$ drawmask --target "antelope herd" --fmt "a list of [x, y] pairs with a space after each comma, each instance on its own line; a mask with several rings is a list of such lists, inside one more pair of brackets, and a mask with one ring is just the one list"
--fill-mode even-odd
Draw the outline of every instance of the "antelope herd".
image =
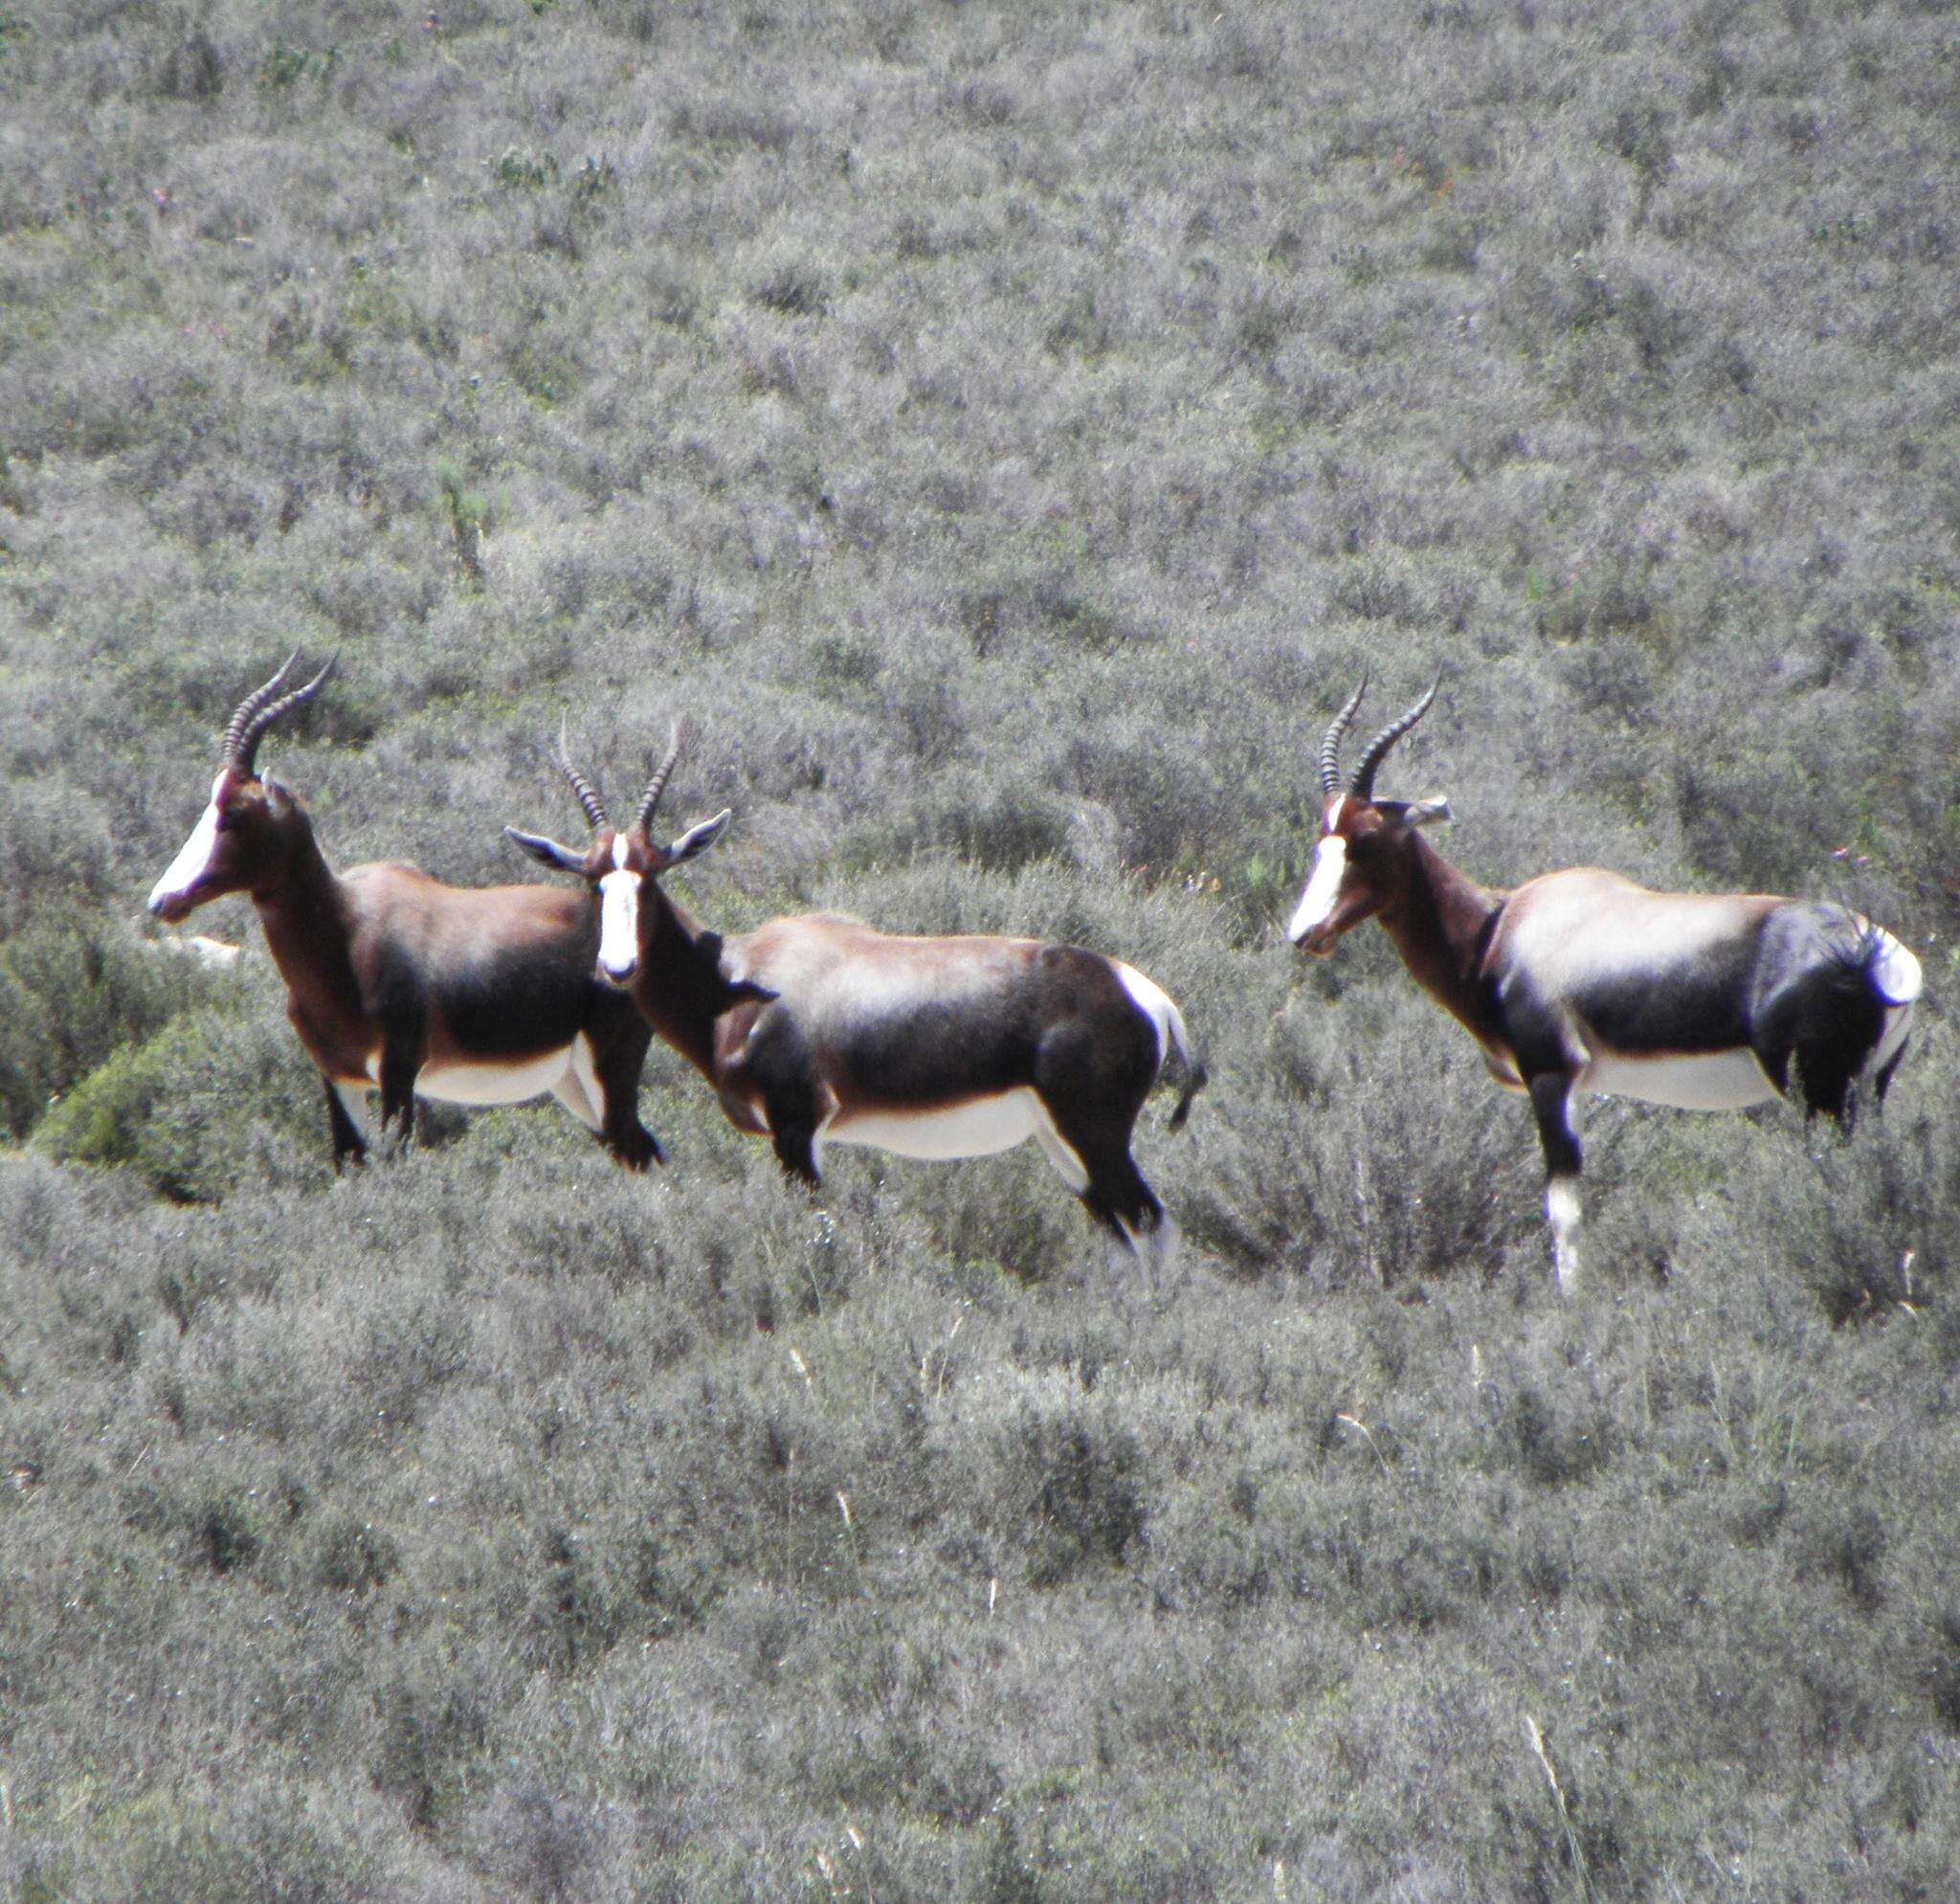
[[[168, 924], [226, 892], [248, 892], [287, 991], [288, 1017], [324, 1080], [337, 1169], [367, 1153], [358, 1115], [367, 1091], [380, 1090], [382, 1131], [410, 1131], [414, 1095], [469, 1105], [510, 1104], [550, 1091], [630, 1170], [664, 1159], [636, 1111], [641, 1066], [656, 1034], [702, 1072], [735, 1129], [768, 1138], [786, 1174], [814, 1190], [825, 1143], [858, 1144], [931, 1160], [991, 1154], [1032, 1137], [1112, 1243], [1155, 1265], [1171, 1227], [1129, 1151], [1141, 1106], [1169, 1064], [1183, 1072], [1169, 1128], [1180, 1129], [1207, 1077], [1175, 1002], [1135, 967], [1077, 947], [1018, 938], [891, 936], [838, 913], [796, 914], [726, 938], [694, 919], [663, 887], [662, 875], [711, 848], [731, 821], [726, 809], [659, 845], [651, 824], [679, 753], [679, 728], [623, 830], [559, 742], [558, 764], [590, 827], [584, 849], [506, 827], [524, 852], [584, 885], [457, 888], [396, 862], [331, 872], [301, 803], [255, 763], [266, 731], [318, 694], [331, 666], [283, 693], [296, 655], [233, 713], [208, 807], [147, 903]], [[1917, 958], [1890, 933], [1843, 906], [1764, 895], [1656, 893], [1596, 867], [1561, 868], [1508, 891], [1481, 887], [1440, 858], [1420, 830], [1451, 817], [1448, 801], [1377, 798], [1377, 770], [1435, 701], [1437, 687], [1371, 738], [1344, 787], [1339, 751], [1367, 687], [1366, 678], [1327, 728], [1318, 760], [1323, 807], [1309, 874], [1287, 936], [1314, 954], [1370, 917], [1378, 918], [1416, 982], [1477, 1038], [1495, 1080], [1530, 1097], [1545, 1155], [1557, 1281], [1568, 1294], [1577, 1279], [1580, 1149], [1570, 1103], [1575, 1090], [1700, 1109], [1741, 1108], [1790, 1092], [1849, 1128], [1862, 1085], [1881, 1102], [1903, 1053], [1922, 978]]]

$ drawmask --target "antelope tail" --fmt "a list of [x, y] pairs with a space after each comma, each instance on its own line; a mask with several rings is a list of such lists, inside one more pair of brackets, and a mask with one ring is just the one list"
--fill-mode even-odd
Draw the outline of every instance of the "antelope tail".
[[1173, 1003], [1168, 1018], [1169, 1042], [1186, 1074], [1182, 1089], [1169, 1120], [1168, 1129], [1174, 1131], [1184, 1127], [1197, 1093], [1204, 1088], [1209, 1079], [1208, 1068], [1194, 1053], [1182, 1014]]

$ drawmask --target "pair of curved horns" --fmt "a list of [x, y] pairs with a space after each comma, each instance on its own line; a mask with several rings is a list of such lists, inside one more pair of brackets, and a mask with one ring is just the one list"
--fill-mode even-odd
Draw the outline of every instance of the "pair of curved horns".
[[[1363, 801], [1372, 799], [1375, 774], [1392, 746], [1421, 719], [1433, 703], [1440, 685], [1440, 675], [1415, 705], [1383, 728], [1368, 743], [1357, 765], [1348, 790]], [[1365, 669], [1360, 684], [1333, 719], [1323, 739], [1319, 756], [1319, 776], [1324, 795], [1330, 796], [1339, 791], [1339, 753], [1343, 739], [1368, 687], [1368, 675]]]
[[[555, 762], [572, 789], [592, 829], [596, 830], [611, 823], [604, 802], [589, 779], [569, 761], [566, 726], [562, 721]], [[671, 731], [668, 751], [652, 775], [643, 794], [634, 825], [643, 832], [647, 829], [681, 751], [683, 732], [681, 721], [676, 719]]]
[[331, 655], [317, 675], [309, 682], [280, 696], [279, 689], [299, 658], [297, 649], [267, 683], [246, 697], [235, 709], [223, 734], [223, 752], [226, 763], [243, 775], [256, 774], [256, 754], [262, 737], [278, 720], [312, 699], [332, 670], [337, 657]]

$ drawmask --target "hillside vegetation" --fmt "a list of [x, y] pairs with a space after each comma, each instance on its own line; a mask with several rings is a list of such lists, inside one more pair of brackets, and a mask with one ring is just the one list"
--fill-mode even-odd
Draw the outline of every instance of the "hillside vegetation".
[[[0, 0], [0, 1887], [21, 1900], [441, 1900], [1935, 1899], [1960, 1863], [1960, 1052], [1948, 1013], [1960, 924], [1960, 15], [1947, 0], [1006, 4]], [[230, 973], [159, 951], [141, 901], [207, 800], [225, 716], [295, 646], [337, 674], [264, 758], [308, 803], [333, 863], [398, 857], [462, 884], [531, 878], [502, 824], [581, 837], [545, 750], [558, 730], [619, 805], [679, 714], [692, 734], [664, 811], [737, 818], [676, 890], [723, 930], [821, 905], [900, 930], [1023, 931], [1121, 953], [1179, 999], [1214, 1078], [1183, 1134], [1147, 1109], [1138, 1156], [1186, 1235], [1164, 1275], [1115, 1266], [1036, 1152], [938, 1167], [833, 1150], [816, 1206], [657, 1048], [642, 1104], [670, 1168], [628, 1177], [557, 1107], [428, 1115], [412, 1153], [334, 1180], [323, 1103], [244, 900], [195, 921], [248, 950]], [[1380, 722], [1441, 674], [1440, 704], [1384, 770], [1384, 792], [1453, 796], [1441, 850], [1491, 885], [1589, 861], [1661, 885], [1843, 896], [1919, 950], [1929, 997], [1892, 1100], [1842, 1145], [1786, 1108], [1709, 1118], [1600, 1102], [1588, 1121], [1589, 1282], [1570, 1306], [1552, 1289], [1531, 1121], [1369, 929], [1309, 966], [1279, 930], [1306, 863], [1320, 731], [1366, 664]]]

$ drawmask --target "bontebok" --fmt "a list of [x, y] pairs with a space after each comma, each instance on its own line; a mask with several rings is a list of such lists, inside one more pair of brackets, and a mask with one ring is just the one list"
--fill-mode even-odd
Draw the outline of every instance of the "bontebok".
[[367, 1150], [355, 1117], [366, 1090], [380, 1089], [383, 1130], [394, 1119], [409, 1132], [414, 1094], [467, 1105], [510, 1104], [551, 1091], [629, 1167], [642, 1170], [661, 1154], [637, 1116], [637, 1086], [651, 1034], [631, 1002], [593, 977], [596, 934], [584, 896], [543, 885], [467, 889], [441, 885], [412, 865], [376, 862], [335, 876], [324, 862], [305, 810], [280, 782], [256, 771], [256, 750], [268, 728], [317, 693], [327, 672], [280, 696], [292, 661], [238, 706], [225, 731], [222, 763], [201, 819], [147, 899], [150, 912], [172, 924], [220, 894], [249, 892], [288, 991], [288, 1017], [325, 1081], [336, 1167]]
[[1548, 1172], [1547, 1200], [1561, 1288], [1575, 1281], [1581, 1153], [1570, 1104], [1574, 1088], [1698, 1109], [1744, 1108], [1798, 1086], [1808, 1114], [1822, 1111], [1849, 1128], [1862, 1082], [1882, 1099], [1904, 1048], [1922, 977], [1915, 955], [1883, 930], [1839, 905], [1770, 896], [1656, 893], [1596, 867], [1564, 868], [1507, 892], [1481, 888], [1447, 863], [1417, 830], [1450, 816], [1447, 800], [1406, 802], [1376, 798], [1373, 779], [1391, 747], [1429, 709], [1436, 688], [1370, 741], [1348, 784], [1339, 784], [1339, 746], [1365, 691], [1366, 680], [1328, 727], [1321, 750], [1322, 824], [1304, 891], [1288, 928], [1292, 942], [1317, 954], [1368, 917], [1378, 917], [1416, 980], [1477, 1038], [1497, 1081], [1530, 1095]]
[[843, 915], [783, 917], [726, 940], [697, 923], [662, 888], [661, 875], [711, 846], [729, 821], [726, 810], [660, 846], [649, 827], [679, 751], [679, 731], [627, 828], [614, 829], [592, 785], [561, 755], [561, 765], [590, 822], [590, 843], [583, 850], [507, 828], [535, 858], [584, 877], [598, 902], [598, 969], [610, 984], [628, 989], [655, 1030], [705, 1075], [737, 1130], [768, 1136], [786, 1172], [814, 1187], [824, 1143], [858, 1143], [923, 1159], [998, 1153], [1032, 1135], [1099, 1224], [1151, 1261], [1167, 1240], [1163, 1207], [1133, 1163], [1129, 1144], [1137, 1114], [1167, 1061], [1176, 1054], [1187, 1075], [1169, 1124], [1180, 1127], [1204, 1078], [1176, 1006], [1157, 984], [1123, 962], [1076, 948], [1008, 937], [891, 937]]

